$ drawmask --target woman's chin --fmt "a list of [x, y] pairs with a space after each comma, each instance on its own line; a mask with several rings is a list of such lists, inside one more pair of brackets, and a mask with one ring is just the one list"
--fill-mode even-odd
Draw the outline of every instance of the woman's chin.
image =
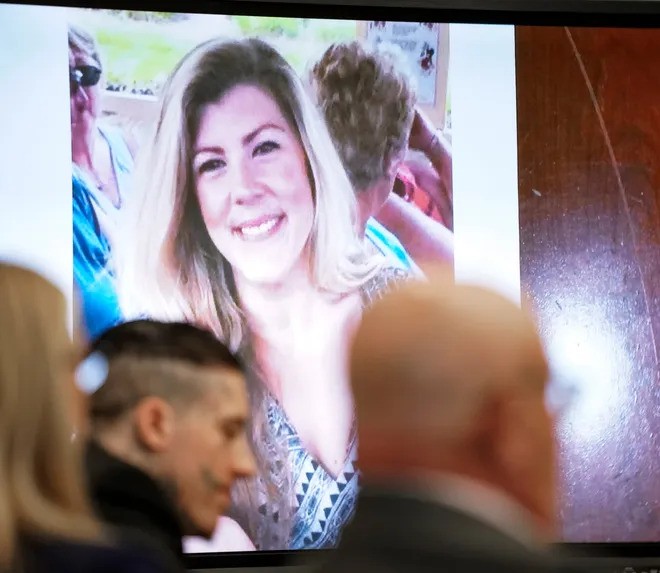
[[276, 287], [285, 282], [290, 273], [284, 270], [282, 266], [275, 268], [269, 268], [271, 265], [264, 265], [259, 267], [243, 269], [239, 272], [239, 282], [244, 282], [255, 286], [266, 287]]
[[291, 256], [285, 248], [269, 250], [258, 257], [252, 257], [234, 258], [239, 261], [243, 264], [231, 264], [238, 288], [243, 284], [263, 288], [268, 288], [272, 289], [299, 282], [299, 278], [309, 278], [309, 258], [304, 246], [301, 251], [296, 250], [297, 255]]

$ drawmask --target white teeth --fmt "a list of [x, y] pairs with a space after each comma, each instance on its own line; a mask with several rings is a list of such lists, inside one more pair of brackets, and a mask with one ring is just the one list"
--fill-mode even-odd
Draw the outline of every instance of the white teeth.
[[243, 226], [239, 229], [241, 233], [246, 236], [255, 237], [266, 234], [274, 228], [277, 223], [279, 219], [278, 218], [274, 218], [255, 226]]

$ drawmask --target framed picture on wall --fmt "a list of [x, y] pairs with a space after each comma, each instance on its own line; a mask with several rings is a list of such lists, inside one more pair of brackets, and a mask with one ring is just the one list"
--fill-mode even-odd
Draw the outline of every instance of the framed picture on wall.
[[386, 42], [401, 47], [416, 81], [419, 105], [441, 130], [445, 128], [447, 107], [449, 54], [449, 24], [416, 22], [358, 21], [358, 37], [375, 44]]

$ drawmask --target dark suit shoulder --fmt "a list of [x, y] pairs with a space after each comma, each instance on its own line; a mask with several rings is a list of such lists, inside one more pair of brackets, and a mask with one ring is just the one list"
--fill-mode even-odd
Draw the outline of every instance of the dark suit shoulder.
[[426, 573], [529, 573], [570, 573], [568, 568], [540, 547], [532, 547], [494, 527], [454, 508], [406, 494], [364, 488], [353, 522], [344, 530], [340, 546], [321, 569], [321, 573]]
[[454, 551], [447, 545], [443, 544], [438, 548], [419, 546], [412, 550], [404, 545], [389, 545], [368, 542], [364, 545], [355, 544], [349, 547], [342, 547], [330, 556], [326, 562], [316, 569], [315, 573], [491, 573], [587, 573], [540, 555], [521, 554], [517, 556], [511, 554], [499, 555], [495, 552], [466, 551], [462, 548]]
[[91, 543], [72, 541], [50, 538], [32, 538], [21, 541], [21, 565], [19, 569], [22, 573], [44, 573], [54, 571], [65, 573], [162, 573], [162, 570], [148, 554], [110, 543]]
[[93, 504], [98, 515], [124, 545], [156, 555], [167, 571], [178, 572], [184, 571], [181, 524], [173, 504], [162, 487], [151, 477], [138, 468], [126, 463], [110, 454], [97, 444], [93, 442], [88, 445], [86, 456], [86, 471]]

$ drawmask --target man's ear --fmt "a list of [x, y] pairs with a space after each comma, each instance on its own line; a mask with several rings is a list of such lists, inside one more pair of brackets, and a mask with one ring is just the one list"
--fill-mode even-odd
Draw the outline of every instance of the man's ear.
[[531, 414], [529, 401], [523, 396], [513, 393], [503, 393], [498, 404], [498, 423], [492, 430], [495, 437], [494, 448], [500, 468], [503, 472], [508, 472], [509, 479], [519, 478], [524, 480], [527, 465], [532, 456], [530, 449], [533, 429], [529, 423]]
[[[506, 431], [503, 409], [504, 405], [499, 396], [490, 395], [485, 397], [478, 413], [470, 425], [466, 435], [467, 448], [477, 454], [481, 462], [491, 467], [499, 465], [499, 448], [501, 437]], [[443, 269], [433, 269], [441, 281]]]
[[387, 171], [387, 176], [391, 179], [395, 178], [397, 174], [399, 169], [404, 162], [406, 158], [407, 151], [407, 147], [397, 155], [391, 157]]
[[153, 453], [161, 453], [169, 448], [174, 434], [176, 421], [174, 408], [163, 399], [155, 396], [151, 396], [141, 400], [135, 408], [133, 417], [134, 421], [136, 438], [141, 447]]

